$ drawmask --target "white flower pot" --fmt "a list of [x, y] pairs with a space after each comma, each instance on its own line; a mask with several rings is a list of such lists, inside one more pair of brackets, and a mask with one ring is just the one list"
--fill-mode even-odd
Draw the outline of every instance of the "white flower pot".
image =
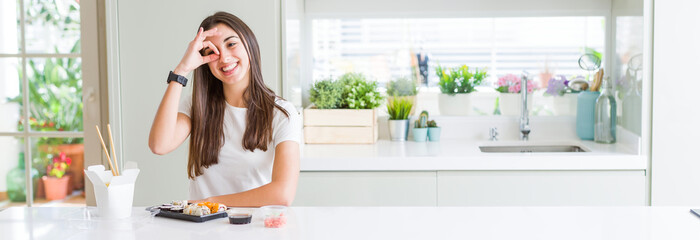
[[451, 95], [440, 93], [438, 99], [439, 109], [441, 115], [449, 115], [464, 116], [469, 115], [471, 108], [471, 94], [457, 94]]
[[[520, 93], [499, 93], [499, 104], [501, 115], [506, 116], [519, 116], [521, 112], [522, 102], [522, 97]], [[531, 113], [532, 110], [533, 97], [530, 92], [528, 95], [528, 108]]]
[[576, 115], [577, 104], [577, 100], [578, 94], [572, 93], [566, 93], [562, 96], [553, 96], [553, 106], [554, 114], [560, 116], [572, 116]]

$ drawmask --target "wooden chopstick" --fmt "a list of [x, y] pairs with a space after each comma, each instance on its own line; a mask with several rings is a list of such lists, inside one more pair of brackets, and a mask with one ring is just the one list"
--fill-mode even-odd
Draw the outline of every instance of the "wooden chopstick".
[[113, 141], [112, 133], [110, 124], [108, 124], [108, 131], [111, 149], [112, 151], [112, 157], [114, 160], [116, 175], [116, 176], [120, 176], [119, 165], [117, 158]]
[[106, 156], [107, 156], [110, 166], [110, 170], [112, 171], [113, 176], [116, 176], [116, 173], [110, 157], [109, 155], [109, 151], [107, 149], [100, 131], [98, 126], [96, 124], [95, 127], [97, 131], [99, 137], [104, 151]]

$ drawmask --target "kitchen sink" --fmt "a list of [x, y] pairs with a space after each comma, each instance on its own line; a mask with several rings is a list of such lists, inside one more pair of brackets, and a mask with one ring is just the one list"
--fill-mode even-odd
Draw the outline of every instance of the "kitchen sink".
[[488, 153], [518, 153], [516, 152], [525, 153], [531, 153], [544, 152], [548, 153], [555, 152], [588, 152], [588, 150], [582, 147], [575, 145], [531, 145], [527, 146], [519, 145], [515, 145], [511, 146], [479, 146], [481, 152]]

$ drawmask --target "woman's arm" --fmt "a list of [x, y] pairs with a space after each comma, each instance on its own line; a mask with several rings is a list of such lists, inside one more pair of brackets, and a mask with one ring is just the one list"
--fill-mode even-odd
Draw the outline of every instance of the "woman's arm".
[[272, 177], [271, 182], [260, 187], [243, 192], [232, 194], [216, 196], [200, 200], [190, 201], [195, 203], [205, 201], [221, 203], [228, 206], [243, 207], [256, 207], [268, 205], [282, 205], [289, 206], [293, 201], [296, 191], [300, 167], [299, 163], [300, 157], [299, 144], [294, 141], [285, 141], [278, 144], [275, 150], [275, 154], [272, 172]]
[[[184, 114], [178, 113], [178, 105], [183, 86], [179, 83], [175, 82], [170, 82], [164, 95], [153, 122], [149, 136], [149, 147], [153, 153], [161, 155], [166, 154], [172, 151], [182, 144], [191, 131], [190, 118]], [[206, 37], [218, 35], [217, 29], [215, 28], [205, 31], [201, 27], [194, 40], [190, 42], [187, 50], [181, 61], [173, 72], [178, 75], [185, 76], [201, 65], [219, 59], [219, 50], [210, 42], [205, 40]], [[202, 56], [199, 51], [205, 47], [210, 47], [214, 53], [206, 56]]]
[[190, 118], [186, 115], [178, 112], [178, 105], [183, 86], [174, 81], [169, 84], [161, 102], [152, 125], [149, 137], [149, 147], [153, 153], [160, 155], [166, 154], [172, 151], [182, 144], [190, 132]]

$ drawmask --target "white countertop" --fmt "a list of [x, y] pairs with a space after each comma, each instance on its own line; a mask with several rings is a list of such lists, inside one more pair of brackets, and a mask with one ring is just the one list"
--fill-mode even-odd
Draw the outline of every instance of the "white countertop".
[[[98, 217], [87, 220], [81, 216], [85, 208], [36, 207], [32, 208], [15, 207], [0, 212], [0, 231], [3, 239], [123, 239], [208, 239], [324, 239], [479, 239], [596, 239], [650, 239], [654, 240], [683, 239], [700, 239], [700, 219], [688, 211], [692, 207], [351, 207], [293, 207], [289, 209], [287, 226], [279, 229], [264, 228], [260, 214], [255, 211], [252, 223], [247, 225], [230, 225], [225, 217], [202, 223], [197, 223], [158, 217], [153, 218], [141, 207], [136, 207], [131, 218], [123, 220], [105, 220]], [[88, 208], [91, 213], [95, 208]]]
[[[532, 141], [528, 142], [512, 141], [483, 142], [451, 140], [436, 142], [417, 142], [411, 141], [399, 142], [380, 140], [374, 144], [305, 144], [302, 148], [301, 171], [425, 171], [448, 170], [645, 170], [647, 166], [647, 160], [645, 156], [639, 155], [630, 147], [620, 144], [598, 144], [591, 141]], [[541, 145], [553, 144], [558, 145], [566, 144], [579, 145], [591, 150], [590, 152], [570, 153], [481, 153], [478, 146], [491, 145], [520, 145], [518, 144]]]

